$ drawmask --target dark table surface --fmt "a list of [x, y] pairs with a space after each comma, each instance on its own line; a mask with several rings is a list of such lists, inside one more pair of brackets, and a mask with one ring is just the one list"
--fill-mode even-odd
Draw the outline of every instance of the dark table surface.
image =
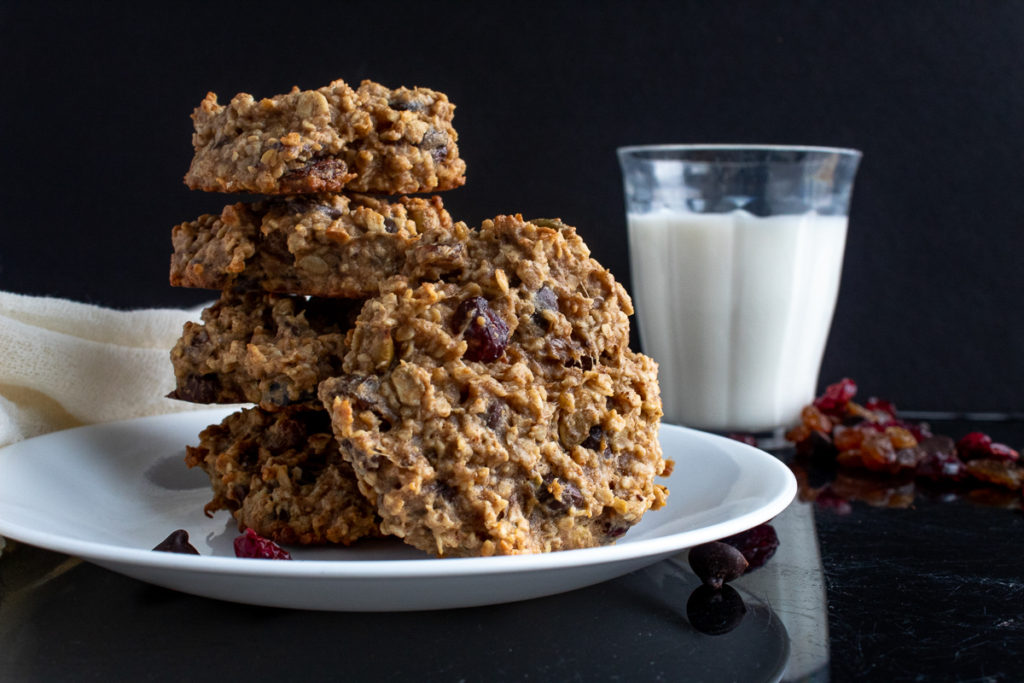
[[[1024, 652], [1024, 524], [1020, 493], [1005, 494], [997, 489], [949, 490], [881, 479], [829, 480], [830, 475], [793, 464], [802, 486], [798, 499], [771, 523], [779, 536], [779, 551], [762, 567], [731, 583], [734, 591], [706, 603], [683, 553], [618, 579], [552, 597], [495, 606], [415, 613], [340, 613], [300, 611], [233, 604], [169, 591], [45, 550], [10, 542], [0, 561], [0, 680], [586, 680], [793, 681], [899, 680], [1022, 681], [1020, 657]], [[932, 420], [933, 431], [956, 437], [980, 429], [1017, 448], [1024, 442], [1024, 420]], [[714, 636], [695, 628], [717, 618], [725, 619], [727, 631]], [[792, 452], [782, 448], [775, 454], [792, 463]], [[819, 496], [825, 486], [839, 495]]]

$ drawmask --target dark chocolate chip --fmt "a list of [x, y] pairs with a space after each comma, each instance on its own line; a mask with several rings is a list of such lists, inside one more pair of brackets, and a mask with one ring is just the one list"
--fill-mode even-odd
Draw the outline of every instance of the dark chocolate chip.
[[199, 552], [189, 543], [189, 535], [187, 531], [183, 529], [179, 529], [174, 531], [165, 539], [152, 549], [156, 551], [199, 555]]
[[689, 564], [696, 575], [708, 586], [714, 589], [719, 589], [724, 584], [741, 576], [748, 567], [748, 562], [738, 549], [728, 544], [717, 541], [696, 546], [689, 551]]

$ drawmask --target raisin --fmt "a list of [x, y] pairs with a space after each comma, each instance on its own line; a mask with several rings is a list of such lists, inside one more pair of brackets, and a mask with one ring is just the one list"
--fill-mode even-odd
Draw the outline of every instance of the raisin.
[[257, 534], [250, 528], [246, 528], [243, 535], [236, 537], [233, 543], [235, 555], [240, 558], [271, 559], [291, 560], [291, 554], [272, 541]]
[[1020, 490], [1024, 484], [1024, 469], [1017, 467], [1013, 461], [995, 458], [977, 458], [966, 463], [966, 469], [971, 476], [981, 481], [1012, 489]]
[[385, 217], [384, 222], [385, 231], [390, 234], [395, 234], [398, 230], [396, 222], [390, 217]]
[[305, 166], [288, 171], [280, 178], [280, 186], [283, 191], [296, 193], [307, 192], [311, 189], [318, 191], [333, 191], [340, 188], [355, 175], [348, 173], [348, 166], [343, 160], [334, 158], [323, 158], [309, 161]]
[[492, 362], [502, 356], [509, 341], [509, 328], [502, 318], [492, 310], [486, 299], [478, 296], [467, 299], [460, 304], [455, 313], [452, 326], [456, 332], [461, 331], [467, 344], [465, 356], [470, 361]]
[[746, 570], [749, 564], [742, 552], [732, 545], [716, 541], [692, 547], [689, 553], [689, 563], [691, 568], [706, 586], [715, 589], [721, 588], [723, 584], [740, 577]]
[[693, 591], [687, 602], [686, 609], [687, 617], [693, 629], [708, 635], [722, 635], [735, 629], [742, 621], [746, 612], [745, 604], [737, 591], [728, 585], [716, 590], [702, 584]]
[[174, 531], [165, 539], [152, 549], [155, 551], [168, 552], [184, 554], [192, 554], [199, 555], [199, 552], [189, 543], [189, 535], [187, 531], [183, 529], [179, 529]]

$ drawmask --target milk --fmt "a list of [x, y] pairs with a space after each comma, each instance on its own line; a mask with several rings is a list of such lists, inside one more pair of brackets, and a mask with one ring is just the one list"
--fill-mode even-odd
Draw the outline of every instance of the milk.
[[697, 214], [665, 210], [644, 214], [628, 214], [633, 293], [643, 351], [660, 363], [659, 375], [666, 421], [711, 430], [769, 431], [797, 422], [801, 408], [813, 399], [839, 286], [848, 218], [813, 214], [758, 217], [741, 210], [719, 214]]

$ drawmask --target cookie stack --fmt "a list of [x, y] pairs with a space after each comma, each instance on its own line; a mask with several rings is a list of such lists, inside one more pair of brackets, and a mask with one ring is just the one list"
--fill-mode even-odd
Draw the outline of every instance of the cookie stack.
[[230, 510], [240, 525], [284, 544], [349, 543], [365, 535], [389, 534], [437, 556], [509, 554], [585, 547], [612, 542], [668, 494], [654, 479], [667, 471], [656, 437], [661, 410], [654, 361], [628, 349], [630, 302], [625, 290], [594, 260], [574, 229], [556, 220], [525, 221], [519, 216], [500, 216], [474, 230], [452, 221], [438, 196], [404, 196], [451, 189], [465, 182], [451, 121], [454, 108], [443, 94], [422, 88], [390, 90], [366, 81], [355, 91], [338, 81], [318, 90], [290, 93], [258, 102], [244, 93], [222, 107], [211, 93], [195, 111], [195, 157], [185, 182], [194, 189], [272, 195], [174, 227], [171, 284], [222, 290], [221, 299], [185, 328], [171, 355], [178, 386], [171, 396], [198, 403], [254, 403], [201, 433], [199, 446], [188, 448], [187, 462], [208, 472], [215, 494], [205, 511]]

